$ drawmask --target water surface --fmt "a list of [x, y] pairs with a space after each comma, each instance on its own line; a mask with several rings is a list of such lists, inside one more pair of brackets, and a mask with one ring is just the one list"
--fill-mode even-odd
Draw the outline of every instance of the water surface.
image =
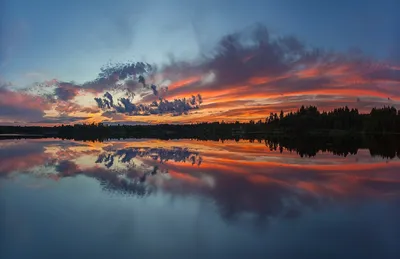
[[372, 156], [368, 149], [358, 149], [354, 154], [335, 155], [328, 152], [319, 152], [314, 156], [309, 157], [268, 142], [230, 141], [225, 142], [185, 140], [131, 140], [100, 142], [65, 141], [53, 139], [0, 140], [0, 257], [5, 259], [44, 258], [400, 258], [400, 160], [397, 156], [390, 159], [377, 155]]

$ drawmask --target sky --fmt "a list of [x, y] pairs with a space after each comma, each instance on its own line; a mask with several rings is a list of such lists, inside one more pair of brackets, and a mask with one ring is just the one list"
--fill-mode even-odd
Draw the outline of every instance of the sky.
[[2, 0], [0, 6], [0, 125], [49, 125], [98, 122], [127, 124], [150, 123], [186, 123], [210, 121], [243, 121], [263, 119], [273, 112], [297, 110], [301, 105], [316, 105], [323, 111], [346, 105], [367, 113], [371, 108], [390, 105], [400, 108], [400, 20], [398, 13], [400, 2], [396, 0], [317, 1], [275, 0], [187, 1], [179, 0], [121, 1]]

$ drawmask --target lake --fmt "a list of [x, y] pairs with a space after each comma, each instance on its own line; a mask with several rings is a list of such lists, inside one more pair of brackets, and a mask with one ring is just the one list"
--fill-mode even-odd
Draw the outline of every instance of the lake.
[[362, 258], [400, 258], [400, 158], [371, 154], [370, 150], [360, 148], [356, 152], [335, 154], [319, 151], [312, 155], [305, 155], [265, 141], [231, 140], [227, 141], [167, 140], [134, 139], [99, 142], [86, 142], [52, 139], [0, 140], [0, 255], [1, 259], [48, 258]]

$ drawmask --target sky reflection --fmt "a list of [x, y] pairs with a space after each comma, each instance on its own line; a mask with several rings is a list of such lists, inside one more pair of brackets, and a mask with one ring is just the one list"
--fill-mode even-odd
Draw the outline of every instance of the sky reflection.
[[237, 142], [233, 141], [217, 142], [182, 140], [167, 141], [153, 140], [131, 140], [102, 142], [85, 142], [46, 140], [5, 140], [0, 143], [0, 154], [2, 161], [0, 168], [1, 178], [15, 179], [21, 174], [58, 181], [81, 175], [97, 180], [105, 191], [141, 197], [159, 193], [163, 193], [174, 196], [191, 196], [202, 197], [214, 201], [218, 208], [220, 215], [225, 219], [233, 219], [249, 214], [262, 221], [272, 217], [280, 217], [287, 218], [298, 217], [306, 210], [320, 208], [336, 202], [348, 203], [370, 199], [397, 199], [400, 194], [400, 160], [396, 158], [391, 160], [371, 156], [367, 150], [358, 150], [357, 154], [344, 157], [321, 151], [314, 158], [303, 158], [296, 153], [285, 150], [272, 150], [262, 142], [258, 143], [243, 141]]
[[355, 154], [319, 152], [314, 156], [302, 156], [291, 147], [291, 152], [282, 147], [274, 148], [262, 141], [211, 141], [173, 140], [167, 141], [142, 139], [102, 142], [63, 141], [54, 139], [0, 140], [0, 257], [9, 259], [38, 258], [164, 258], [168, 256], [179, 258], [301, 258], [398, 258], [400, 235], [399, 209], [400, 181], [399, 171], [400, 161], [399, 157], [372, 156], [369, 149], [358, 149]]

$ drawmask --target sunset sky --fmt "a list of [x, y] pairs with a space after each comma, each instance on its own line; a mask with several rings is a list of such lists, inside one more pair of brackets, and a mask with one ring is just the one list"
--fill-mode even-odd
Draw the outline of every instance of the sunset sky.
[[301, 105], [316, 105], [323, 111], [346, 105], [368, 112], [371, 108], [391, 105], [400, 109], [400, 0], [386, 0], [321, 1], [313, 0], [215, 0], [191, 1], [175, 0], [119, 1], [3, 0], [0, 4], [0, 125], [51, 125], [90, 122], [137, 124], [142, 123], [185, 123], [209, 121], [243, 121], [263, 119], [272, 112], [297, 110]]

